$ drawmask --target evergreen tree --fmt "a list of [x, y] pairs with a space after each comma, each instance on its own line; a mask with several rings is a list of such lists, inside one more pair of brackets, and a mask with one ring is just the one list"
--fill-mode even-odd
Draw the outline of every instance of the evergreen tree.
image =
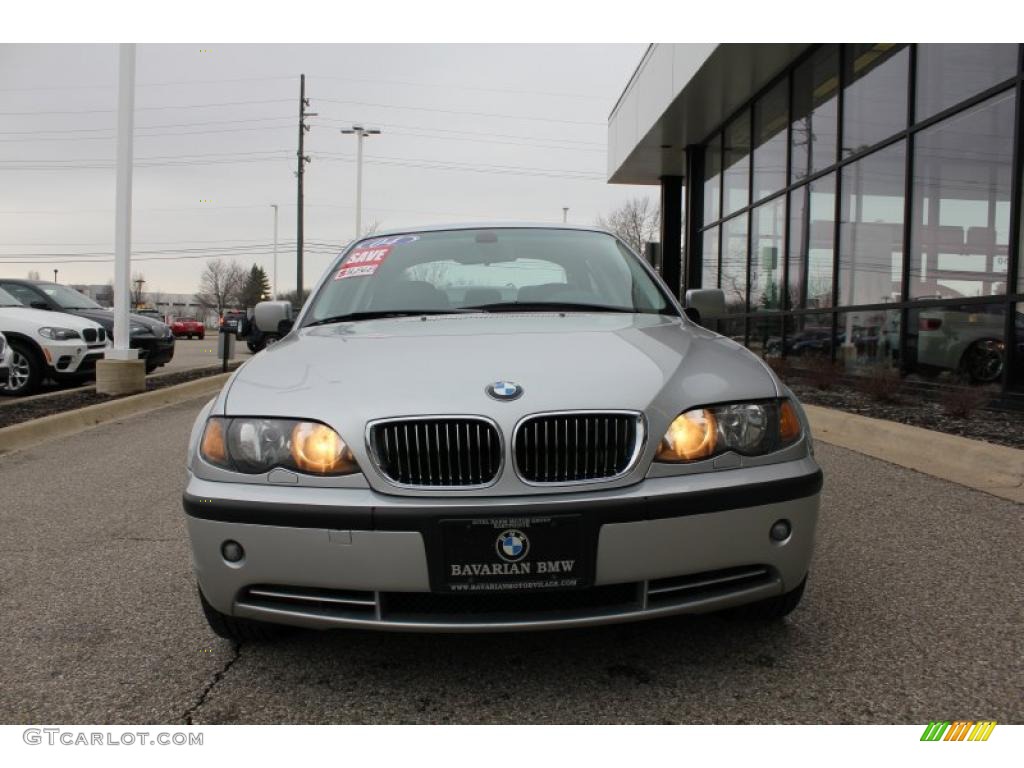
[[271, 298], [271, 293], [269, 280], [263, 268], [254, 264], [251, 268], [240, 295], [242, 306], [247, 308], [253, 307], [261, 301], [267, 300]]

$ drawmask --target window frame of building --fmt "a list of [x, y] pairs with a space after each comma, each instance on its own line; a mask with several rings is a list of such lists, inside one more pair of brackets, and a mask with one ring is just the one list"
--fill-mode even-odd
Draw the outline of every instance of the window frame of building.
[[[846, 142], [843, 133], [851, 118], [846, 114], [848, 62], [853, 44], [823, 44], [810, 47], [710, 131], [701, 147], [718, 138], [722, 153], [717, 218], [700, 217], [692, 222], [702, 249], [706, 241], [717, 243], [716, 283], [704, 287], [722, 286], [723, 265], [730, 271], [726, 240], [728, 233], [746, 225], [747, 253], [743, 312], [737, 312], [735, 301], [728, 318], [732, 337], [750, 340], [753, 324], [767, 313], [751, 305], [751, 259], [757, 241], [755, 209], [775, 200], [784, 207], [785, 243], [782, 259], [782, 302], [777, 311], [781, 316], [781, 341], [771, 340], [772, 349], [788, 350], [789, 339], [806, 327], [819, 330], [831, 324], [833, 341], [845, 330], [838, 326], [853, 314], [885, 316], [889, 335], [887, 351], [892, 351], [893, 328], [898, 328], [899, 350], [892, 358], [904, 373], [913, 373], [914, 335], [916, 330], [909, 327], [912, 312], [927, 308], [1000, 304], [1005, 306], [1006, 326], [1004, 340], [1008, 349], [1002, 384], [1004, 391], [1024, 395], [1024, 351], [1015, 348], [1024, 344], [1024, 331], [1014, 328], [1015, 310], [1024, 306], [1024, 230], [1022, 204], [1024, 177], [1024, 44], [1017, 45], [1018, 61], [1015, 75], [931, 114], [917, 115], [918, 44], [900, 45], [898, 55], [906, 57], [906, 115], [891, 118], [904, 127], [852, 152], [841, 150]], [[1009, 206], [1010, 218], [1007, 251], [1006, 293], [994, 296], [936, 299], [913, 299], [910, 275], [913, 252], [914, 202], [918, 195], [914, 175], [915, 141], [920, 133], [979, 106], [1002, 92], [1016, 93]], [[839, 304], [842, 275], [840, 260], [846, 263], [841, 236], [844, 170], [857, 163], [900, 143], [905, 142], [899, 171], [903, 179], [903, 198], [901, 276], [899, 280], [893, 263], [893, 284], [900, 284], [891, 301], [876, 301], [870, 304]], [[798, 69], [805, 77], [813, 59], [824, 60], [833, 47], [839, 63], [836, 104], [836, 147], [834, 163], [815, 169], [807, 146], [808, 158], [801, 158], [792, 143]], [[755, 104], [774, 89], [787, 89], [790, 121], [786, 131], [787, 163], [784, 186], [758, 198], [755, 175], [757, 133]], [[835, 196], [832, 245], [831, 305], [809, 306], [810, 252], [814, 245], [809, 229], [814, 210], [812, 190], [816, 184], [828, 190], [830, 178]], [[727, 208], [725, 130], [745, 120], [751, 144], [743, 167], [747, 172], [745, 206]], [[827, 353], [837, 358], [847, 353], [835, 343]], [[704, 260], [701, 256], [702, 273], [706, 278]], [[810, 172], [802, 175], [800, 163]], [[802, 203], [804, 211], [793, 210]]]

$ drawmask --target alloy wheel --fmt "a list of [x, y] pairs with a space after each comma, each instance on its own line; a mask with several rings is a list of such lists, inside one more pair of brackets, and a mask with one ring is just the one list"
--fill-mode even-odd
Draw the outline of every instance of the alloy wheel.
[[972, 381], [979, 383], [990, 383], [999, 379], [1002, 374], [1003, 366], [1003, 353], [1002, 344], [995, 340], [985, 340], [976, 343], [967, 351], [964, 362], [965, 368]]
[[5, 391], [13, 393], [19, 392], [26, 387], [30, 377], [30, 362], [26, 356], [16, 349], [12, 349], [13, 357], [9, 377], [9, 383], [4, 387]]

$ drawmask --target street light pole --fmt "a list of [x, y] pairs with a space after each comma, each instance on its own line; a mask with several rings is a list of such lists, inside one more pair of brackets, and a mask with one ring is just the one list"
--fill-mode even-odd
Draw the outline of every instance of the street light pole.
[[54, 283], [58, 283], [58, 269], [54, 267], [53, 273], [54, 271]]
[[355, 238], [358, 239], [361, 233], [362, 219], [362, 173], [363, 141], [366, 136], [381, 134], [380, 129], [369, 129], [359, 125], [354, 125], [350, 128], [341, 129], [341, 134], [356, 134], [357, 140], [356, 198], [355, 215]]
[[274, 230], [273, 261], [272, 284], [272, 299], [277, 300], [277, 273], [278, 241], [278, 204], [270, 204], [274, 211]]
[[137, 360], [137, 351], [130, 348], [130, 332], [129, 325], [131, 233], [135, 73], [135, 44], [120, 44], [119, 49], [119, 67], [116, 182], [114, 315], [114, 347], [106, 351], [105, 358], [117, 360]]

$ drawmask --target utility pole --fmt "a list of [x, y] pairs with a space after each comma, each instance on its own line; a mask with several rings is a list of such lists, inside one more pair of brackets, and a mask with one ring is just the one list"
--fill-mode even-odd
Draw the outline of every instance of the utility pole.
[[356, 197], [355, 226], [355, 239], [359, 238], [361, 233], [362, 219], [362, 174], [363, 140], [368, 136], [381, 134], [380, 129], [366, 128], [360, 125], [353, 125], [351, 128], [341, 129], [341, 134], [355, 134], [358, 140], [357, 149], [357, 174]]
[[305, 112], [310, 102], [305, 96], [305, 75], [301, 74], [300, 80], [299, 129], [297, 160], [297, 273], [296, 294], [300, 304], [303, 287], [303, 261], [304, 239], [303, 231], [304, 221], [304, 196], [303, 189], [304, 167], [306, 163], [310, 162], [310, 158], [304, 155], [304, 134], [311, 129], [305, 122], [305, 117], [317, 116], [317, 113]]
[[273, 300], [277, 300], [277, 286], [278, 242], [278, 204], [270, 204], [274, 211], [274, 233], [273, 256], [272, 291], [272, 296]]

